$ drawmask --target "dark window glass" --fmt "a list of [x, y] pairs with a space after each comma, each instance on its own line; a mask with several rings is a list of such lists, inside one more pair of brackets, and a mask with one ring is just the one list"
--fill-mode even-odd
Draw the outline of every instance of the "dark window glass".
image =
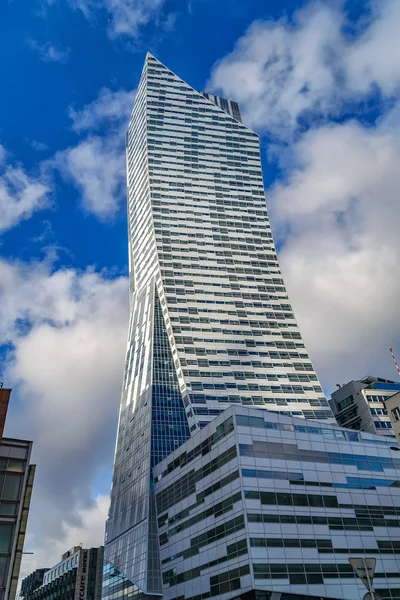
[[13, 524], [0, 524], [0, 552], [9, 552], [13, 528]]
[[322, 575], [314, 573], [308, 573], [307, 576], [307, 582], [310, 584], [318, 584], [323, 583], [323, 579]]
[[8, 559], [7, 557], [0, 557], [0, 577], [4, 577], [5, 575]]
[[17, 511], [17, 503], [0, 502], [0, 514], [5, 515], [15, 515]]
[[20, 484], [22, 477], [19, 475], [7, 474], [4, 481], [2, 494], [2, 498], [12, 500], [17, 500], [19, 496]]

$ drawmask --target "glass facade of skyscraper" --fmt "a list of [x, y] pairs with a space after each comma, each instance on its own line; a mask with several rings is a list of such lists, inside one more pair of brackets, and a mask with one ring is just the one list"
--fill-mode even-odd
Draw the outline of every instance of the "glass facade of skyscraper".
[[[202, 426], [233, 403], [261, 406], [308, 418], [329, 419], [332, 415], [300, 335], [280, 271], [265, 202], [258, 136], [241, 122], [239, 108], [236, 103], [195, 91], [154, 58], [148, 56], [140, 84], [127, 136], [127, 149], [132, 289], [137, 293], [154, 281], [161, 304], [191, 431]], [[130, 364], [139, 357], [132, 349], [129, 356]]]
[[160, 560], [158, 522], [153, 468], [232, 404], [274, 410], [289, 416], [335, 422], [302, 340], [283, 281], [269, 223], [263, 185], [258, 135], [243, 125], [237, 103], [194, 90], [151, 55], [147, 55], [126, 138], [131, 314], [109, 516], [106, 526], [104, 600], [114, 600], [135, 594], [163, 595], [163, 585]]

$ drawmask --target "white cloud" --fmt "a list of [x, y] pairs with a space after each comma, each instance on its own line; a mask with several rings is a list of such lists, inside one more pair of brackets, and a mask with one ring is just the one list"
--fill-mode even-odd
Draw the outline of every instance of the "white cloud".
[[63, 64], [67, 62], [69, 57], [70, 49], [63, 50], [55, 46], [49, 42], [41, 45], [35, 40], [28, 38], [27, 42], [31, 49], [35, 51], [39, 56], [42, 61], [47, 62], [57, 62]]
[[373, 0], [373, 16], [369, 24], [357, 34], [350, 37], [343, 32], [347, 22], [345, 13], [335, 8], [332, 4], [312, 3], [295, 13], [292, 23], [285, 19], [277, 21], [260, 21], [253, 23], [232, 52], [215, 65], [209, 84], [211, 90], [239, 101], [246, 120], [250, 125], [282, 138], [290, 138], [301, 122], [312, 114], [314, 122], [316, 117], [323, 118], [337, 114], [346, 103], [357, 101], [370, 93], [377, 86], [384, 97], [391, 97], [400, 85], [400, 66], [397, 57], [400, 51], [400, 42], [397, 33], [400, 27], [400, 6], [397, 0]]
[[368, 374], [395, 377], [388, 351], [389, 346], [400, 347], [399, 321], [400, 273], [398, 262], [400, 239], [398, 235], [400, 173], [398, 167], [400, 156], [399, 129], [389, 131], [384, 124], [375, 129], [364, 128], [354, 121], [340, 125], [326, 126], [306, 134], [292, 147], [286, 181], [276, 184], [267, 195], [274, 230], [283, 245], [280, 256], [284, 277], [307, 345], [323, 384], [332, 390], [333, 385]]
[[44, 143], [36, 140], [32, 140], [28, 138], [24, 138], [25, 142], [35, 150], [38, 151], [44, 151], [48, 149], [48, 146]]
[[[70, 108], [70, 115], [73, 129], [77, 132], [86, 132], [86, 136], [76, 144], [56, 154], [51, 164], [59, 169], [65, 178], [73, 183], [81, 191], [81, 202], [85, 210], [95, 215], [100, 219], [104, 220], [114, 217], [119, 208], [125, 192], [125, 162], [124, 141], [129, 115], [133, 107], [134, 91], [128, 91], [121, 89], [115, 92], [104, 87], [100, 92], [98, 98], [80, 110]], [[94, 131], [103, 135], [93, 135]]]
[[97, 547], [104, 544], [104, 527], [107, 516], [109, 504], [109, 495], [99, 495], [94, 498], [94, 503], [92, 507], [88, 508], [78, 509], [78, 514], [80, 525], [71, 525], [63, 520], [61, 523], [62, 533], [61, 538], [56, 539], [46, 540], [47, 544], [37, 548], [34, 532], [28, 527], [28, 533], [25, 540], [25, 548], [29, 551], [28, 549], [34, 549], [34, 555], [23, 555], [20, 576], [21, 580], [35, 570], [46, 566], [51, 567], [58, 562], [66, 551], [75, 546], [81, 543], [83, 547]]
[[125, 165], [123, 145], [113, 138], [109, 139], [96, 136], [90, 136], [76, 145], [56, 154], [53, 163], [60, 169], [61, 173], [77, 187], [81, 194], [81, 203], [85, 210], [103, 220], [114, 217], [119, 208], [125, 189]]
[[29, 546], [34, 552], [35, 565], [54, 563], [60, 551], [80, 542], [95, 544], [102, 542], [107, 496], [94, 498], [99, 481], [111, 468], [115, 438], [126, 337], [128, 309], [128, 285], [125, 277], [110, 279], [105, 275], [89, 269], [83, 272], [67, 269], [54, 271], [50, 262], [23, 263], [0, 260], [0, 343], [11, 345], [12, 349], [7, 358], [3, 378], [13, 389], [5, 434], [34, 440], [33, 459], [38, 465], [29, 523]]
[[4, 147], [5, 146], [0, 145], [0, 166], [2, 166], [5, 161], [6, 157], [7, 157], [7, 153]]
[[164, 0], [69, 0], [71, 5], [75, 8], [81, 10], [84, 15], [87, 19], [91, 19], [96, 11], [103, 10], [109, 15], [109, 27], [108, 29], [110, 37], [124, 36], [128, 38], [136, 38], [139, 34], [140, 28], [145, 26], [152, 21], [157, 20], [161, 13], [164, 4]]
[[155, 19], [161, 10], [164, 0], [105, 0], [104, 4], [111, 17], [110, 32], [112, 36], [125, 35], [132, 37], [136, 37], [140, 27], [148, 24], [151, 20]]
[[97, 99], [85, 106], [81, 110], [77, 110], [71, 107], [69, 111], [70, 117], [73, 123], [72, 127], [75, 131], [80, 132], [84, 130], [93, 130], [103, 126], [105, 122], [109, 125], [121, 125], [125, 126], [133, 107], [135, 90], [128, 91], [123, 89], [114, 92], [107, 88], [102, 88]]
[[351, 89], [362, 92], [368, 92], [375, 83], [386, 97], [399, 91], [400, 79], [400, 65], [397, 58], [400, 51], [400, 42], [398, 34], [400, 23], [400, 3], [396, 0], [377, 0], [372, 2], [373, 12], [370, 25], [360, 37], [356, 38], [345, 58], [348, 84]]
[[0, 232], [4, 231], [16, 225], [20, 222], [29, 218], [35, 211], [43, 209], [49, 205], [49, 199], [50, 189], [47, 182], [47, 178], [42, 175], [36, 176], [30, 176], [20, 165], [13, 163], [11, 158], [0, 144]]

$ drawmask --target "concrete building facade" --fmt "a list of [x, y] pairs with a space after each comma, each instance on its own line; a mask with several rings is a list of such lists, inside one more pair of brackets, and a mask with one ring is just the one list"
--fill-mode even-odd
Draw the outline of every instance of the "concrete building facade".
[[400, 391], [385, 399], [384, 404], [387, 412], [392, 424], [393, 431], [400, 446]]
[[390, 397], [400, 390], [400, 382], [396, 382], [382, 378], [368, 376], [360, 380], [351, 381], [345, 384], [332, 393], [332, 397], [329, 402], [336, 419], [340, 426], [394, 438], [395, 437], [391, 420], [386, 408], [385, 403]]

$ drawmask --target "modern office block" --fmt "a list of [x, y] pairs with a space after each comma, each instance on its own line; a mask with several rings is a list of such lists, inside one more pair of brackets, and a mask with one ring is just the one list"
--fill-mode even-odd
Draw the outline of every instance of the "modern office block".
[[163, 594], [153, 476], [154, 466], [231, 405], [258, 407], [308, 419], [319, 419], [328, 423], [334, 419], [300, 335], [281, 274], [268, 217], [263, 184], [258, 136], [243, 124], [237, 103], [194, 90], [151, 55], [147, 55], [126, 138], [130, 281], [130, 320], [109, 518], [106, 525], [104, 599]]
[[345, 384], [332, 393], [332, 397], [329, 402], [337, 421], [340, 426], [382, 435], [385, 435], [394, 439], [394, 435], [392, 423], [385, 406], [385, 401], [400, 390], [400, 382], [393, 381], [375, 377], [368, 376], [360, 380], [351, 381]]
[[35, 466], [29, 464], [32, 447], [32, 442], [3, 437], [0, 447], [0, 600], [14, 600], [16, 595], [29, 509], [35, 471]]
[[[101, 594], [104, 548], [83, 548], [77, 545], [64, 554], [59, 562], [51, 568], [38, 570], [26, 577], [22, 582], [20, 596], [25, 600], [100, 600]], [[41, 583], [37, 585], [40, 579]]]
[[43, 584], [44, 575], [49, 571], [49, 568], [40, 568], [31, 573], [26, 577], [22, 581], [20, 593], [19, 597], [24, 598], [31, 597], [34, 591], [38, 588]]
[[400, 598], [400, 453], [390, 447], [391, 441], [376, 436], [254, 409], [232, 406], [154, 468], [155, 490], [164, 599], [201, 600], [208, 598], [257, 597], [262, 592], [265, 598], [295, 598], [308, 597], [359, 600], [367, 593], [348, 561], [349, 557], [373, 557], [377, 559], [374, 586], [382, 598]]
[[393, 432], [396, 436], [397, 441], [400, 445], [400, 391], [391, 396], [384, 400], [384, 404], [387, 412], [392, 424]]

